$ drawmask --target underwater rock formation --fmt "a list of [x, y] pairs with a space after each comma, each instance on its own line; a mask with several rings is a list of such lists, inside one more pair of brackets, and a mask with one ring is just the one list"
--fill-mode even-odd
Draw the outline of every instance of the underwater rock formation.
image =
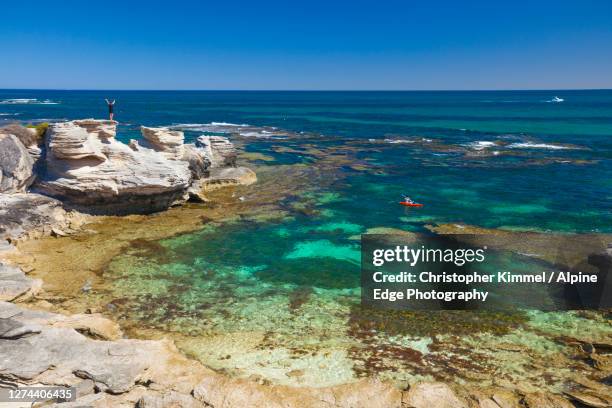
[[228, 168], [212, 169], [209, 177], [203, 180], [204, 181], [203, 186], [205, 190], [210, 190], [229, 185], [249, 185], [255, 183], [257, 179], [255, 172], [245, 167], [230, 167]]

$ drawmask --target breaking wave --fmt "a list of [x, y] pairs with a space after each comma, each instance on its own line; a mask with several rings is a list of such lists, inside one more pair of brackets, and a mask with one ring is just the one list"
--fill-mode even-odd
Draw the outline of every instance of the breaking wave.
[[267, 126], [263, 127], [254, 126], [247, 124], [238, 124], [223, 122], [211, 122], [202, 124], [198, 123], [175, 124], [170, 127], [173, 129], [187, 131], [200, 132], [217, 133], [239, 135], [243, 137], [258, 138], [285, 138], [282, 136], [287, 136], [288, 132], [280, 130], [274, 127]]
[[539, 143], [525, 142], [519, 143], [513, 143], [508, 145], [507, 148], [522, 149], [541, 149], [558, 150], [579, 149], [579, 147], [575, 146], [560, 145], [556, 144]]
[[499, 147], [497, 143], [490, 141], [476, 141], [474, 142], [468, 143], [466, 146], [475, 150], [481, 150], [492, 147]]
[[55, 105], [60, 103], [47, 99], [43, 100], [39, 100], [35, 98], [13, 98], [9, 99], [0, 100], [0, 104], [11, 105], [24, 105], [28, 104], [43, 105]]

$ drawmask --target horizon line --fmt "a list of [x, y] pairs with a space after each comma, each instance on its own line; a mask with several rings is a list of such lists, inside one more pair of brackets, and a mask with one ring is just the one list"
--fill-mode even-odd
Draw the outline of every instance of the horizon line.
[[610, 91], [612, 88], [519, 88], [465, 89], [367, 89], [169, 89], [130, 89], [94, 88], [0, 88], [0, 91], [108, 91], [131, 92], [231, 92], [500, 92], [523, 91]]

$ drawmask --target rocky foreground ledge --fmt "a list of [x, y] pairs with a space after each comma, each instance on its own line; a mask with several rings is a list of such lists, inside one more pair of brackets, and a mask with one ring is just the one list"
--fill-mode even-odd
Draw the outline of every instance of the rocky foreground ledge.
[[[531, 393], [519, 394], [503, 388], [490, 387], [484, 388], [452, 387], [443, 383], [431, 382], [417, 383], [405, 391], [375, 380], [364, 380], [340, 386], [321, 388], [303, 388], [269, 385], [251, 379], [233, 379], [217, 373], [182, 355], [171, 341], [124, 339], [120, 328], [114, 323], [98, 314], [82, 314], [69, 316], [30, 310], [8, 302], [0, 302], [0, 379], [6, 386], [29, 385], [59, 385], [76, 387], [78, 399], [74, 402], [51, 405], [59, 407], [176, 407], [329, 408], [333, 407], [402, 408], [567, 408], [575, 406], [562, 397], [543, 393]], [[591, 407], [608, 406], [605, 399], [576, 391], [573, 398], [589, 402]]]

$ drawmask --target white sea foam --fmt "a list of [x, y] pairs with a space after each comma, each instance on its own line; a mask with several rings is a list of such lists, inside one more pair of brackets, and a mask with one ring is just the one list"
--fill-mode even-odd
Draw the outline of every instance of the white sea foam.
[[243, 132], [239, 132], [241, 136], [247, 137], [264, 138], [268, 138], [275, 134], [274, 133], [270, 131], [262, 130], [251, 130]]
[[27, 104], [37, 102], [37, 99], [23, 98], [16, 98], [14, 99], [5, 99], [1, 101], [0, 100], [0, 104]]
[[541, 149], [560, 150], [575, 149], [578, 147], [573, 147], [561, 145], [554, 144], [538, 143], [524, 142], [519, 143], [513, 143], [507, 146], [508, 148], [521, 149]]
[[490, 141], [477, 141], [469, 143], [465, 146], [472, 148], [476, 150], [482, 150], [491, 147], [497, 146], [498, 145], [494, 142]]
[[19, 113], [0, 113], [0, 116], [15, 116], [19, 115]]
[[229, 134], [238, 134], [244, 137], [259, 138], [277, 138], [275, 139], [286, 138], [282, 136], [287, 136], [287, 133], [282, 131], [276, 130], [276, 128], [267, 126], [263, 127], [253, 126], [246, 124], [238, 124], [223, 122], [212, 122], [208, 123], [193, 123], [173, 124], [170, 128], [178, 130]]
[[231, 131], [233, 132], [235, 128], [241, 128], [250, 126], [245, 124], [237, 124], [222, 122], [212, 122], [208, 123], [184, 123], [172, 125], [171, 128], [181, 130], [211, 132], [227, 133]]
[[13, 98], [11, 99], [5, 99], [0, 101], [0, 104], [13, 105], [35, 104], [44, 105], [54, 105], [59, 103], [48, 99], [43, 100], [39, 100], [35, 98]]
[[394, 144], [402, 144], [415, 143], [415, 141], [414, 140], [398, 139], [385, 139], [383, 140], [387, 143]]
[[238, 124], [223, 122], [211, 122], [211, 123], [207, 125], [218, 126], [237, 127], [246, 127], [250, 125], [246, 124]]

